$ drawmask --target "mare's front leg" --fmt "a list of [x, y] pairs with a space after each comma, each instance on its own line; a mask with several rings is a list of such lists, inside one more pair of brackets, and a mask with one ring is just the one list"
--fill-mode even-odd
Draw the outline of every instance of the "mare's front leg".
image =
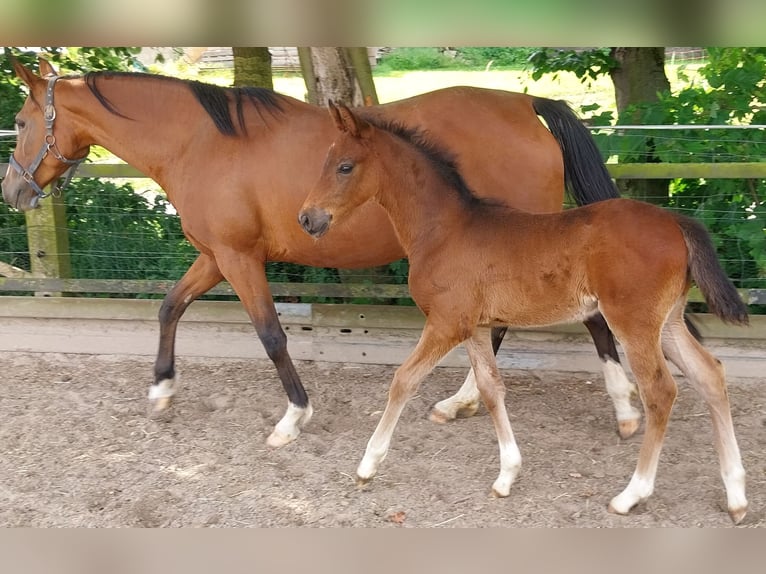
[[288, 409], [267, 440], [268, 445], [274, 447], [282, 446], [296, 439], [300, 433], [302, 428], [310, 419], [313, 413], [308, 397], [287, 350], [287, 337], [281, 326], [266, 277], [264, 261], [249, 254], [233, 252], [225, 254], [217, 254], [217, 260], [222, 273], [232, 286], [246, 310], [268, 356], [274, 364], [288, 398]]
[[191, 303], [219, 283], [223, 278], [213, 258], [205, 254], [200, 254], [180, 280], [174, 286], [164, 299], [159, 312], [160, 333], [159, 346], [154, 368], [154, 382], [150, 387], [148, 397], [154, 413], [160, 412], [167, 408], [176, 389], [176, 375], [174, 361], [175, 342], [178, 322]]
[[[477, 411], [479, 406], [480, 394], [477, 384], [475, 371], [472, 366], [463, 384], [455, 394], [439, 402], [434, 405], [429, 416], [431, 421], [442, 424], [459, 417], [466, 418], [474, 415]], [[496, 355], [508, 328], [504, 327], [492, 327], [491, 334], [492, 351]]]
[[422, 381], [451, 349], [459, 343], [459, 339], [448, 326], [443, 325], [437, 326], [429, 317], [427, 321], [418, 343], [413, 351], [396, 372], [389, 390], [388, 401], [380, 421], [368, 442], [364, 456], [357, 469], [357, 483], [363, 485], [371, 480], [388, 451], [393, 432], [406, 403], [413, 395]]

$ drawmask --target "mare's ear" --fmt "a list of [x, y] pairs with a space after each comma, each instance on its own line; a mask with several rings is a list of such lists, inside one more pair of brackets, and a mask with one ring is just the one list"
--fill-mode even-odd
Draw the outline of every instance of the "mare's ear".
[[40, 56], [38, 57], [39, 67], [40, 73], [42, 77], [48, 76], [50, 75], [57, 76], [58, 74], [54, 67], [50, 63], [49, 61]]
[[40, 82], [41, 78], [28, 68], [21, 63], [15, 56], [8, 54], [8, 58], [18, 78], [22, 80], [30, 89], [36, 84]]
[[340, 104], [338, 107], [338, 112], [342, 121], [346, 131], [353, 137], [358, 138], [370, 127], [363, 119], [356, 117], [347, 106]]

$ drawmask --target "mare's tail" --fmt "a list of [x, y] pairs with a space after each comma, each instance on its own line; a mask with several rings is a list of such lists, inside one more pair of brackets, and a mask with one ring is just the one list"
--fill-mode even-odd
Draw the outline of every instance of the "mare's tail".
[[619, 197], [619, 193], [606, 168], [600, 153], [590, 132], [566, 102], [539, 97], [533, 97], [533, 105], [535, 112], [545, 120], [552, 134], [558, 142], [562, 152], [564, 162], [565, 184], [568, 192], [579, 206], [611, 198]]
[[710, 236], [703, 224], [691, 218], [678, 214], [674, 214], [681, 229], [689, 252], [688, 261], [691, 276], [698, 286], [711, 311], [723, 321], [734, 324], [745, 325], [749, 323], [747, 306], [742, 300], [732, 282], [726, 275], [719, 262]]

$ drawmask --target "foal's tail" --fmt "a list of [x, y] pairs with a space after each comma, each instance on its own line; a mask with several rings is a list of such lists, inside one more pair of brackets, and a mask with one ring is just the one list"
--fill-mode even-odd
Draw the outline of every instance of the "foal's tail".
[[749, 324], [748, 308], [742, 300], [733, 284], [726, 275], [719, 262], [709, 234], [703, 224], [691, 218], [678, 214], [674, 214], [681, 229], [689, 252], [688, 263], [691, 275], [698, 286], [711, 311], [723, 321], [734, 324], [745, 325]]
[[559, 143], [564, 161], [565, 183], [567, 190], [579, 206], [607, 199], [619, 197], [619, 193], [606, 168], [600, 153], [590, 132], [566, 102], [539, 97], [533, 97], [533, 107], [535, 112], [545, 120], [551, 133]]

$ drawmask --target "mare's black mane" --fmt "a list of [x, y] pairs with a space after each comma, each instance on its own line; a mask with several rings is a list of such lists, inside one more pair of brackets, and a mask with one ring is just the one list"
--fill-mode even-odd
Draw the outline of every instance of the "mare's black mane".
[[214, 122], [217, 129], [224, 135], [237, 136], [238, 132], [229, 108], [230, 101], [234, 100], [238, 125], [242, 134], [246, 134], [244, 106], [247, 102], [253, 105], [260, 114], [262, 109], [274, 113], [282, 111], [281, 101], [283, 97], [269, 89], [257, 87], [223, 87], [192, 80], [186, 80], [161, 75], [133, 72], [124, 72], [104, 71], [102, 72], [90, 72], [84, 75], [84, 79], [89, 89], [102, 105], [113, 114], [127, 118], [109, 100], [100, 89], [98, 83], [99, 79], [116, 77], [149, 79], [153, 81], [180, 82], [188, 86], [197, 100]]
[[492, 206], [507, 206], [503, 202], [495, 199], [479, 197], [467, 184], [458, 169], [456, 156], [444, 147], [426, 136], [422, 130], [406, 126], [396, 121], [387, 121], [376, 118], [365, 118], [369, 123], [378, 128], [384, 130], [401, 139], [416, 149], [430, 164], [450, 188], [456, 191], [463, 202], [467, 207]]

